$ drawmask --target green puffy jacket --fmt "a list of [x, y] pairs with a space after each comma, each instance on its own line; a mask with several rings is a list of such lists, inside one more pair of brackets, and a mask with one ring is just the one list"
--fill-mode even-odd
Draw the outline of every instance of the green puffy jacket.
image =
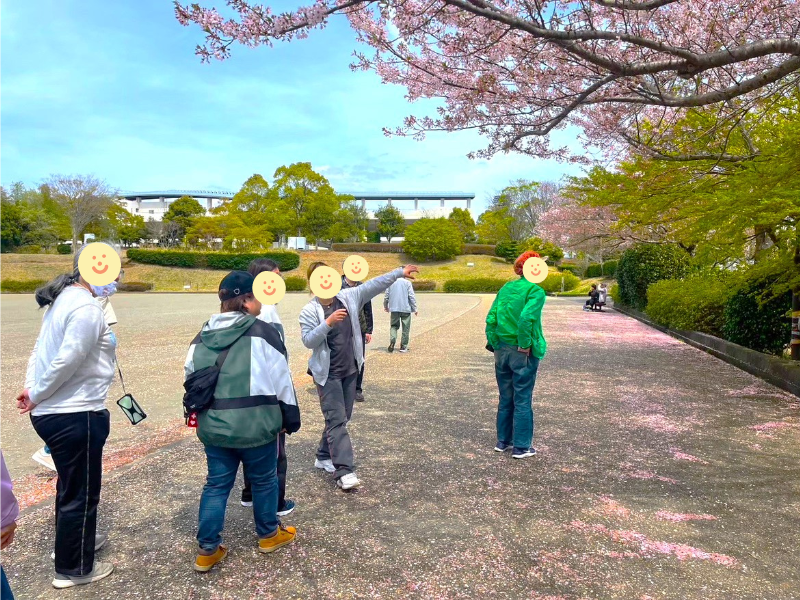
[[532, 356], [540, 359], [545, 355], [547, 346], [542, 329], [542, 311], [547, 295], [541, 287], [522, 277], [504, 285], [498, 293], [486, 319], [486, 335], [488, 343], [493, 347], [497, 347], [501, 344], [516, 346], [525, 349], [530, 348]]

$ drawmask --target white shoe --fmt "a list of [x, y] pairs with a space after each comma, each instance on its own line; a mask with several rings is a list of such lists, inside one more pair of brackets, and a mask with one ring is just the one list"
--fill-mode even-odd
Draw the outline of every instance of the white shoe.
[[[95, 540], [95, 552], [96, 552], [103, 548], [106, 544], [108, 540], [108, 535], [104, 533], [96, 533]], [[51, 554], [51, 559], [55, 561], [55, 550]]]
[[44, 448], [41, 448], [33, 454], [32, 459], [47, 468], [53, 471], [57, 471], [52, 457], [50, 453], [46, 452]]
[[355, 473], [349, 473], [344, 475], [338, 480], [337, 479], [337, 484], [341, 489], [346, 490], [354, 488], [359, 486], [361, 482], [358, 479]]
[[253, 507], [253, 502], [251, 501], [247, 501], [241, 500], [241, 505], [248, 508]]
[[329, 459], [320, 461], [319, 459], [315, 459], [315, 468], [324, 470], [328, 473], [334, 473], [336, 470], [331, 460]]
[[84, 585], [98, 581], [110, 575], [114, 569], [114, 565], [111, 563], [95, 562], [93, 570], [87, 575], [81, 577], [56, 574], [52, 582], [53, 587], [60, 589], [64, 589], [80, 585]]

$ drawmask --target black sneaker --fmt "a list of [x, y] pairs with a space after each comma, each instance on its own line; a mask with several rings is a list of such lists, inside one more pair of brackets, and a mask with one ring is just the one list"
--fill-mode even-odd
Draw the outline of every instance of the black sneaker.
[[534, 456], [536, 455], [536, 449], [532, 447], [526, 449], [522, 448], [518, 448], [514, 447], [512, 451], [512, 458], [517, 459], [522, 459]]
[[295, 509], [296, 505], [295, 501], [290, 499], [285, 499], [283, 508], [277, 511], [277, 516], [285, 516], [290, 514]]
[[494, 449], [497, 452], [504, 452], [508, 450], [512, 449], [512, 444], [507, 443], [499, 441], [498, 441]]
[[252, 507], [253, 503], [252, 492], [248, 490], [243, 490], [241, 497], [241, 505], [245, 507]]
[[394, 344], [390, 344], [388, 348], [388, 352], [391, 353], [395, 352], [394, 351]]
[[366, 401], [364, 399], [363, 393], [359, 392], [356, 393], [355, 400], [357, 402], [362, 402]]

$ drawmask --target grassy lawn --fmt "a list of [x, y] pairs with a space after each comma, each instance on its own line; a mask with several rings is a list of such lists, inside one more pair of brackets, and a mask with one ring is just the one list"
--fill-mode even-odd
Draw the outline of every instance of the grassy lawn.
[[[216, 270], [188, 269], [132, 263], [123, 258], [126, 282], [154, 283], [154, 291], [183, 291], [187, 285], [193, 291], [216, 291], [224, 272]], [[452, 260], [420, 264], [419, 279], [436, 281], [439, 289], [447, 279], [488, 277], [509, 280], [515, 277], [512, 267], [498, 258], [480, 255], [464, 255]], [[71, 272], [72, 256], [47, 255], [2, 254], [0, 258], [0, 275], [4, 281], [13, 280], [47, 280], [60, 274]], [[285, 274], [305, 277], [306, 268], [313, 262], [322, 261], [339, 270], [349, 253], [325, 251], [301, 252], [301, 262], [298, 268]], [[371, 276], [379, 275], [414, 261], [406, 255], [385, 253], [365, 253], [364, 257], [369, 263]]]

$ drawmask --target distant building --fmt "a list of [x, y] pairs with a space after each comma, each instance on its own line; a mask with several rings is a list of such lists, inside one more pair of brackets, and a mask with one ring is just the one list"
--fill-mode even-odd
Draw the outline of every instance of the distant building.
[[[375, 192], [371, 193], [353, 192], [340, 192], [354, 197], [357, 203], [366, 209], [369, 215], [369, 231], [375, 231], [377, 224], [374, 214], [375, 209], [388, 204], [396, 206], [406, 217], [406, 223], [410, 224], [425, 216], [440, 217], [447, 217], [455, 206], [471, 210], [471, 204], [475, 197], [475, 193], [459, 192]], [[118, 203], [132, 214], [142, 216], [146, 220], [161, 221], [172, 202], [183, 196], [189, 196], [197, 200], [206, 208], [206, 214], [209, 215], [211, 210], [233, 197], [233, 192], [185, 190], [166, 190], [143, 192], [127, 192], [120, 194]]]

